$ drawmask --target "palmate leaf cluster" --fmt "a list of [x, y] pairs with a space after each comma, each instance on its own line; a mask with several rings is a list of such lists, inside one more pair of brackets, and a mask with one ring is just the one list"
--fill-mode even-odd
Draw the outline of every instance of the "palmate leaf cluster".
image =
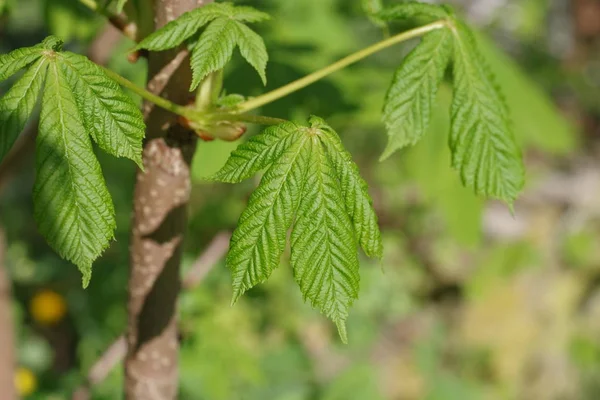
[[432, 111], [436, 104], [437, 93], [447, 68], [451, 66], [454, 97], [451, 108], [451, 127], [449, 144], [452, 155], [452, 165], [458, 171], [465, 186], [474, 190], [476, 194], [501, 199], [512, 204], [524, 184], [524, 171], [520, 152], [513, 135], [507, 106], [499, 89], [496, 85], [486, 62], [480, 54], [473, 34], [469, 27], [454, 17], [447, 8], [422, 3], [404, 3], [378, 13], [379, 18], [390, 21], [398, 19], [443, 20], [446, 26], [426, 34], [420, 43], [410, 52], [396, 72], [386, 97], [382, 118], [388, 128], [389, 142], [382, 156], [383, 160], [399, 149], [417, 143], [428, 129]]
[[108, 245], [113, 236], [116, 225], [113, 204], [92, 146], [92, 139], [103, 150], [115, 156], [129, 158], [141, 166], [141, 155], [144, 126], [142, 116], [137, 106], [101, 68], [84, 57], [73, 53], [60, 51], [63, 42], [50, 36], [40, 45], [16, 50], [0, 57], [0, 82], [22, 70], [27, 69], [0, 100], [0, 162], [4, 158], [29, 120], [41, 94], [41, 111], [36, 146], [36, 177], [33, 190], [34, 216], [40, 231], [47, 241], [61, 256], [77, 265], [83, 273], [85, 286], [89, 282], [92, 263]]
[[[358, 247], [368, 256], [381, 258], [383, 250], [377, 220], [366, 184], [335, 131], [319, 117], [311, 117], [307, 126], [289, 121], [270, 127], [237, 148], [213, 180], [237, 184], [266, 169], [232, 237], [227, 263], [233, 274], [234, 302], [246, 291], [269, 278], [284, 253], [290, 229], [291, 268], [304, 298], [335, 322], [342, 337], [346, 341], [345, 322], [349, 309], [359, 292]], [[43, 87], [36, 157], [37, 176], [34, 191], [35, 218], [43, 234], [60, 255], [78, 265], [88, 281], [92, 262], [107, 247], [115, 227], [114, 208], [92, 148], [92, 140], [111, 155], [130, 158], [141, 165], [142, 116], [136, 106], [100, 68], [80, 55], [60, 51], [61, 41], [51, 37], [42, 44], [0, 56], [0, 82], [27, 66], [27, 70], [0, 101], [0, 160], [7, 153], [33, 111]], [[437, 106], [438, 89], [450, 70], [453, 92], [449, 146], [453, 165], [465, 186], [480, 195], [498, 198], [512, 204], [523, 185], [524, 174], [521, 156], [512, 133], [508, 109], [470, 30], [446, 7], [409, 2], [383, 9], [381, 1], [365, 0], [362, 4], [376, 24], [387, 30], [391, 21], [408, 19], [431, 24], [418, 45], [407, 55], [396, 72], [385, 99], [383, 118], [390, 139], [381, 159], [418, 142], [429, 128], [433, 108]], [[269, 15], [249, 7], [223, 3], [211, 3], [184, 14], [142, 40], [136, 48], [161, 51], [188, 44], [193, 75], [191, 90], [195, 90], [210, 74], [223, 70], [236, 47], [265, 83], [268, 55], [262, 38], [245, 24], [267, 20]], [[237, 95], [222, 97], [215, 105], [230, 107], [245, 99]], [[124, 0], [109, 3], [118, 9], [123, 8]]]
[[[268, 59], [268, 55], [263, 39], [245, 24], [264, 21], [270, 18], [268, 14], [262, 12], [246, 6], [235, 6], [230, 3], [211, 3], [204, 6], [185, 13], [177, 19], [169, 23], [140, 42], [136, 48], [157, 51], [167, 50], [178, 46], [188, 39], [192, 39], [190, 64], [193, 72], [193, 77], [190, 90], [195, 90], [205, 77], [211, 73], [222, 69], [230, 61], [236, 45], [246, 61], [256, 70], [264, 84], [266, 84], [266, 66]], [[203, 26], [207, 26], [199, 37], [195, 37]]]
[[212, 179], [230, 183], [237, 183], [268, 167], [258, 187], [253, 193], [234, 233], [226, 263], [233, 273], [234, 301], [247, 290], [266, 280], [278, 265], [286, 246], [287, 231], [291, 226], [291, 263], [296, 281], [306, 299], [336, 323], [343, 340], [346, 340], [345, 322], [349, 308], [358, 295], [359, 281], [357, 246], [361, 246], [367, 255], [380, 258], [382, 254], [382, 244], [376, 216], [365, 183], [334, 130], [318, 117], [311, 117], [308, 127], [289, 122], [269, 128], [237, 148], [224, 166]]
[[[227, 263], [233, 274], [234, 300], [246, 291], [266, 279], [278, 265], [285, 248], [287, 231], [291, 228], [291, 265], [296, 279], [305, 298], [336, 322], [344, 340], [346, 335], [343, 322], [353, 301], [358, 295], [357, 246], [362, 246], [368, 256], [381, 256], [381, 242], [376, 220], [366, 186], [334, 131], [320, 119], [312, 117], [309, 128], [290, 123], [268, 129], [234, 151], [226, 164], [213, 178], [225, 182], [239, 182], [268, 167], [240, 220], [232, 239]], [[373, 11], [375, 21], [389, 22], [398, 19], [414, 19], [420, 22], [442, 22], [422, 38], [421, 42], [404, 60], [394, 76], [385, 100], [383, 119], [388, 129], [389, 143], [382, 156], [386, 158], [401, 148], [417, 143], [428, 129], [432, 111], [436, 105], [438, 89], [445, 77], [447, 69], [451, 66], [454, 95], [451, 108], [451, 129], [449, 142], [453, 167], [458, 170], [464, 185], [481, 195], [499, 198], [512, 204], [523, 185], [524, 173], [520, 153], [514, 139], [505, 102], [477, 48], [472, 32], [445, 7], [409, 2], [382, 11], [378, 2], [363, 2], [364, 7]]]

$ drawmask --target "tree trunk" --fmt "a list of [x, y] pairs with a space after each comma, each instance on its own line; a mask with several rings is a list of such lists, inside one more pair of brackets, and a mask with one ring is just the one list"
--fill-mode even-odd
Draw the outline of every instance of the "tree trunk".
[[[190, 165], [196, 146], [196, 138], [194, 134], [178, 125], [176, 116], [146, 102], [143, 108], [147, 126], [146, 137], [143, 153], [144, 171], [138, 171], [135, 185], [130, 256], [131, 265], [128, 308], [129, 318], [127, 334], [128, 352], [125, 362], [125, 391], [127, 400], [173, 400], [177, 398], [178, 386], [178, 360], [177, 299], [180, 289], [180, 264], [182, 253], [182, 244], [187, 223], [186, 210], [190, 192]], [[176, 103], [185, 104], [190, 101], [192, 95], [189, 91], [191, 75], [187, 50], [169, 52], [149, 53], [148, 91], [161, 95]], [[156, 29], [176, 18], [182, 13], [208, 2], [199, 0], [148, 0], [154, 11]]]
[[0, 386], [3, 400], [13, 400], [17, 399], [14, 384], [15, 360], [15, 351], [14, 330], [12, 312], [12, 300], [10, 286], [10, 279], [7, 273], [5, 263], [6, 251], [6, 245], [3, 231], [0, 229]]

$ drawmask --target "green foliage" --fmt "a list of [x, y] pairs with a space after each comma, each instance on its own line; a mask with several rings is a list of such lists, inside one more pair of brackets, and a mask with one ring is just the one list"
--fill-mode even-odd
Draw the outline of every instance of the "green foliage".
[[225, 165], [212, 179], [232, 183], [241, 181], [268, 167], [257, 189], [252, 195], [233, 235], [226, 263], [233, 273], [234, 301], [247, 290], [266, 280], [278, 265], [286, 243], [287, 230], [293, 225], [291, 237], [291, 262], [295, 277], [305, 298], [337, 324], [343, 340], [346, 341], [345, 324], [349, 307], [357, 296], [359, 283], [357, 249], [359, 243], [368, 255], [381, 257], [382, 247], [377, 221], [366, 186], [335, 132], [321, 118], [311, 117], [308, 128], [289, 122], [269, 128], [240, 146], [233, 152]]
[[0, 81], [4, 81], [26, 66], [33, 62], [41, 56], [46, 47], [41, 45], [17, 49], [7, 54], [0, 55]]
[[116, 225], [113, 205], [92, 146], [90, 136], [107, 152], [118, 157], [127, 157], [141, 165], [141, 143], [144, 133], [144, 125], [140, 111], [132, 100], [120, 90], [119, 86], [105, 75], [102, 69], [82, 56], [67, 52], [60, 52], [62, 41], [49, 36], [41, 45], [14, 51], [0, 58], [0, 70], [5, 78], [30, 64], [29, 68], [0, 101], [0, 120], [2, 128], [0, 146], [0, 159], [6, 154], [31, 115], [43, 84], [44, 88], [36, 150], [36, 179], [33, 190], [34, 216], [40, 231], [49, 243], [61, 256], [77, 265], [83, 273], [84, 287], [89, 283], [92, 263], [108, 245], [113, 236]]
[[575, 128], [557, 109], [548, 96], [522, 69], [519, 65], [493, 43], [488, 37], [480, 33], [476, 35], [478, 47], [483, 57], [488, 61], [490, 68], [510, 107], [511, 115], [517, 140], [521, 146], [532, 146], [536, 148], [560, 154], [568, 153], [575, 148], [577, 135]]
[[118, 14], [122, 12], [124, 7], [128, 0], [116, 0], [112, 2], [115, 3], [115, 8]]
[[453, 68], [454, 72], [454, 97], [451, 109], [451, 122], [450, 143], [453, 167], [459, 170], [463, 183], [480, 195], [497, 197], [512, 204], [524, 184], [524, 170], [519, 149], [515, 141], [510, 124], [507, 106], [490, 73], [489, 68], [476, 47], [476, 43], [469, 28], [457, 21], [455, 29], [454, 54]]
[[141, 114], [137, 106], [129, 96], [123, 92], [117, 83], [107, 77], [102, 68], [90, 62], [86, 57], [72, 53], [66, 52], [62, 55], [61, 60], [67, 71], [66, 78], [69, 85], [74, 94], [85, 128], [97, 144], [106, 152], [116, 157], [125, 157], [134, 161], [142, 168], [141, 154], [142, 150], [141, 144], [144, 134], [144, 125]]
[[195, 90], [203, 79], [209, 74], [222, 69], [232, 57], [234, 48], [238, 46], [241, 54], [258, 73], [262, 81], [266, 85], [266, 65], [269, 58], [262, 38], [244, 24], [263, 21], [270, 17], [266, 14], [246, 6], [235, 6], [230, 3], [212, 3], [186, 13], [145, 38], [137, 45], [136, 49], [145, 49], [158, 51], [176, 47], [196, 34], [204, 25], [209, 24], [192, 47], [191, 62], [193, 73], [193, 79], [190, 90]]
[[435, 104], [438, 88], [444, 76], [444, 72], [450, 60], [452, 48], [452, 42], [451, 33], [446, 28], [426, 34], [422, 41], [404, 60], [402, 64], [395, 74], [391, 85], [386, 97], [383, 113], [383, 120], [388, 128], [389, 142], [381, 158], [386, 159], [397, 150], [409, 145], [413, 145], [419, 141], [428, 128], [432, 110]]
[[452, 165], [460, 174], [463, 184], [477, 194], [501, 199], [512, 205], [524, 183], [524, 170], [519, 149], [512, 132], [508, 109], [485, 60], [481, 56], [470, 28], [450, 15], [446, 8], [421, 3], [404, 3], [379, 13], [383, 19], [428, 17], [445, 19], [445, 26], [434, 32], [427, 34], [419, 45], [405, 60], [396, 75], [387, 96], [384, 108], [384, 120], [389, 130], [390, 142], [381, 158], [386, 158], [399, 148], [416, 143], [427, 128], [436, 93], [452, 51], [454, 98], [451, 107], [451, 127], [449, 143], [452, 153]]
[[42, 85], [48, 62], [44, 57], [34, 62], [31, 68], [12, 86], [11, 90], [0, 99], [0, 120], [2, 123], [0, 130], [0, 162], [8, 152], [25, 126], [25, 125], [31, 114], [36, 103], [37, 97]]
[[372, 23], [381, 28], [387, 29], [387, 24], [384, 20], [377, 16], [377, 15], [383, 8], [382, 0], [361, 0], [361, 5], [363, 10], [368, 17]]
[[386, 21], [413, 19], [418, 18], [422, 18], [430, 20], [435, 20], [448, 18], [451, 14], [450, 10], [447, 7], [413, 1], [409, 1], [386, 8], [379, 13], [378, 17]]

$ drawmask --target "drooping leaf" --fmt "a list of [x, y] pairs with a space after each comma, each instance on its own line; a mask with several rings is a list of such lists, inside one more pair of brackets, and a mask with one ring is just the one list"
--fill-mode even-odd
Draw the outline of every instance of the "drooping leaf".
[[480, 195], [498, 198], [513, 203], [524, 184], [524, 169], [519, 148], [516, 144], [509, 118], [508, 109], [498, 87], [495, 84], [485, 60], [481, 57], [469, 28], [457, 21], [454, 31], [454, 52], [453, 56], [454, 96], [451, 108], [451, 129], [449, 142], [452, 153], [452, 166], [459, 171], [463, 183]]
[[8, 152], [25, 126], [33, 110], [36, 103], [37, 97], [43, 83], [48, 62], [44, 57], [37, 60], [0, 100], [0, 163]]
[[239, 22], [235, 24], [239, 32], [237, 42], [241, 54], [258, 73], [262, 81], [263, 85], [266, 85], [267, 80], [265, 71], [268, 60], [268, 53], [263, 39], [256, 33], [245, 25]]
[[0, 101], [0, 160], [10, 148], [35, 107], [40, 89], [44, 87], [36, 151], [36, 179], [34, 187], [34, 215], [40, 231], [49, 243], [61, 256], [77, 265], [83, 273], [83, 283], [87, 286], [91, 273], [91, 264], [107, 246], [114, 234], [115, 224], [114, 208], [91, 142], [90, 136], [105, 150], [113, 155], [131, 158], [141, 166], [141, 144], [145, 130], [141, 114], [134, 103], [102, 69], [82, 56], [62, 51], [62, 41], [53, 35], [34, 47], [21, 49], [0, 57], [0, 70], [5, 78], [25, 67], [30, 66]]
[[23, 68], [32, 63], [39, 58], [44, 50], [44, 48], [38, 45], [38, 46], [24, 48], [20, 48], [6, 54], [0, 55], [0, 82], [5, 80]]
[[190, 90], [195, 90], [205, 77], [212, 72], [221, 70], [231, 58], [234, 48], [238, 45], [242, 55], [258, 73], [262, 81], [266, 84], [266, 76], [265, 72], [268, 56], [263, 39], [244, 24], [263, 21], [269, 18], [268, 14], [259, 11], [247, 6], [235, 6], [231, 3], [212, 3], [186, 13], [150, 35], [139, 43], [136, 49], [143, 48], [156, 51], [169, 49], [177, 46], [196, 34], [203, 26], [208, 25], [192, 49], [191, 62], [193, 73], [193, 80]]
[[376, 15], [378, 17], [386, 21], [401, 20], [420, 18], [424, 18], [429, 20], [442, 19], [447, 18], [450, 14], [450, 10], [445, 6], [436, 5], [434, 4], [422, 3], [414, 1], [406, 1], [386, 8]]
[[266, 129], [260, 134], [253, 137], [249, 140], [239, 146], [236, 150], [232, 152], [226, 163], [211, 179], [217, 181], [229, 183], [238, 183], [249, 178], [272, 163], [276, 159], [280, 157], [285, 149], [289, 147], [296, 138], [293, 134], [299, 129], [296, 124], [290, 123], [284, 123], [272, 128]]
[[494, 76], [509, 104], [516, 138], [521, 147], [531, 146], [544, 151], [559, 154], [566, 154], [576, 149], [578, 136], [575, 127], [565, 116], [552, 101], [548, 95], [526, 74], [520, 66], [497, 46], [490, 38], [478, 32], [476, 36], [478, 47], [483, 57], [487, 61]]
[[251, 196], [248, 206], [244, 211], [232, 238], [232, 245], [227, 258], [227, 264], [231, 268], [233, 277], [234, 301], [248, 289], [267, 279], [272, 271], [279, 265], [281, 255], [285, 248], [287, 231], [291, 224], [299, 199], [307, 164], [299, 161], [306, 158], [306, 149], [304, 145], [306, 137], [297, 136], [296, 140], [281, 155], [272, 165], [263, 177], [261, 184]]
[[368, 192], [368, 186], [360, 175], [359, 171], [350, 154], [344, 147], [335, 131], [320, 118], [313, 117], [311, 120], [312, 126], [318, 129], [329, 139], [324, 142], [328, 158], [329, 158], [340, 181], [341, 189], [341, 195], [346, 207], [346, 211], [352, 220], [357, 239], [366, 254], [370, 257], [381, 258], [383, 254], [383, 247], [378, 224], [378, 219], [373, 208], [373, 202]]
[[165, 50], [176, 47], [195, 34], [198, 30], [211, 21], [221, 16], [227, 15], [222, 8], [223, 3], [211, 3], [183, 14], [178, 18], [168, 23], [163, 27], [144, 38], [134, 49], [145, 49], [155, 51]]
[[63, 44], [62, 40], [54, 36], [49, 36], [40, 43], [34, 46], [30, 47], [16, 49], [9, 53], [0, 55], [0, 82], [1, 82], [32, 63], [48, 51], [60, 51]]
[[190, 61], [193, 73], [193, 77], [191, 86], [191, 90], [195, 90], [203, 79], [212, 72], [222, 69], [231, 58], [236, 44], [236, 39], [238, 32], [236, 25], [236, 21], [226, 18], [218, 18], [211, 22], [202, 34], [193, 49]]
[[381, 158], [382, 160], [387, 158], [397, 150], [409, 145], [413, 145], [419, 141], [428, 128], [438, 89], [451, 56], [452, 48], [452, 38], [449, 29], [439, 29], [425, 35], [420, 43], [404, 60], [396, 72], [386, 97], [383, 112], [383, 119], [388, 130], [389, 142]]
[[67, 80], [68, 71], [65, 65], [55, 60], [51, 60], [48, 67], [40, 119], [40, 124], [36, 152], [36, 177], [33, 193], [35, 219], [42, 234], [59, 255], [77, 265], [83, 274], [84, 287], [89, 283], [92, 263], [108, 245], [113, 236], [116, 224], [112, 200], [105, 184], [100, 166], [97, 160], [77, 106], [76, 98]]
[[277, 265], [285, 248], [287, 230], [293, 225], [291, 242], [292, 248], [291, 264], [297, 281], [305, 298], [337, 324], [343, 340], [347, 338], [344, 323], [350, 306], [358, 294], [358, 265], [357, 250], [359, 242], [369, 256], [381, 257], [381, 240], [376, 218], [366, 186], [350, 156], [343, 147], [337, 134], [321, 118], [311, 117], [309, 128], [288, 122], [266, 129], [233, 152], [225, 165], [212, 179], [227, 182], [239, 182], [268, 167], [258, 187], [251, 197], [232, 238], [227, 263], [233, 274], [234, 300], [253, 286], [267, 279]]
[[345, 324], [350, 306], [358, 296], [359, 282], [358, 262], [355, 235], [350, 218], [344, 206], [341, 183], [338, 179], [335, 168], [325, 152], [318, 132], [309, 135], [308, 167], [299, 207], [291, 236], [291, 262], [295, 278], [299, 285], [305, 299], [310, 300], [312, 306], [318, 308], [336, 323], [343, 342], [348, 342]]
[[232, 3], [224, 3], [232, 5], [231, 9], [229, 16], [234, 19], [241, 22], [253, 23], [265, 21], [270, 19], [269, 14], [260, 11], [248, 6], [233, 6]]
[[141, 151], [145, 127], [142, 115], [138, 107], [129, 96], [122, 91], [118, 84], [109, 78], [100, 67], [83, 56], [68, 52], [60, 53], [60, 61], [64, 68], [66, 81], [75, 95], [78, 109], [82, 116], [85, 128], [99, 146], [108, 153], [117, 157], [126, 157], [134, 161], [142, 168]]

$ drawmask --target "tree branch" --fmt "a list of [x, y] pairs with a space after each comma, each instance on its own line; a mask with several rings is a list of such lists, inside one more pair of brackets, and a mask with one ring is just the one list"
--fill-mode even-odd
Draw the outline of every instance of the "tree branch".
[[[109, 346], [89, 370], [85, 383], [76, 390], [73, 395], [72, 400], [87, 400], [91, 398], [91, 388], [96, 385], [104, 381], [113, 369], [125, 358], [127, 351], [127, 343], [124, 335], [121, 335]], [[196, 260], [190, 267], [183, 280], [183, 288], [190, 290], [198, 286], [216, 264], [227, 252], [231, 235], [230, 232], [223, 231], [216, 235]]]
[[[194, 133], [177, 124], [176, 115], [146, 102], [144, 107], [147, 129], [143, 153], [144, 171], [138, 171], [135, 187], [130, 255], [131, 265], [129, 287], [127, 342], [128, 350], [125, 362], [125, 395], [127, 400], [176, 400], [178, 390], [178, 367], [179, 349], [177, 325], [177, 300], [181, 286], [179, 269], [183, 250], [182, 245], [187, 225], [187, 207], [191, 188], [190, 171], [191, 161], [196, 149], [197, 139]], [[188, 89], [191, 82], [191, 72], [186, 51], [175, 51], [149, 53], [148, 90], [176, 104], [188, 104], [191, 99]], [[197, 0], [153, 0], [155, 28], [160, 28], [183, 13], [197, 7]]]
[[102, 8], [98, 6], [97, 2], [93, 0], [80, 0], [81, 3], [86, 6], [91, 10], [95, 12], [104, 16], [111, 24], [113, 26], [125, 36], [136, 42], [138, 41], [138, 31], [137, 24], [133, 22], [128, 20], [127, 16], [123, 13], [117, 14], [113, 14]]

